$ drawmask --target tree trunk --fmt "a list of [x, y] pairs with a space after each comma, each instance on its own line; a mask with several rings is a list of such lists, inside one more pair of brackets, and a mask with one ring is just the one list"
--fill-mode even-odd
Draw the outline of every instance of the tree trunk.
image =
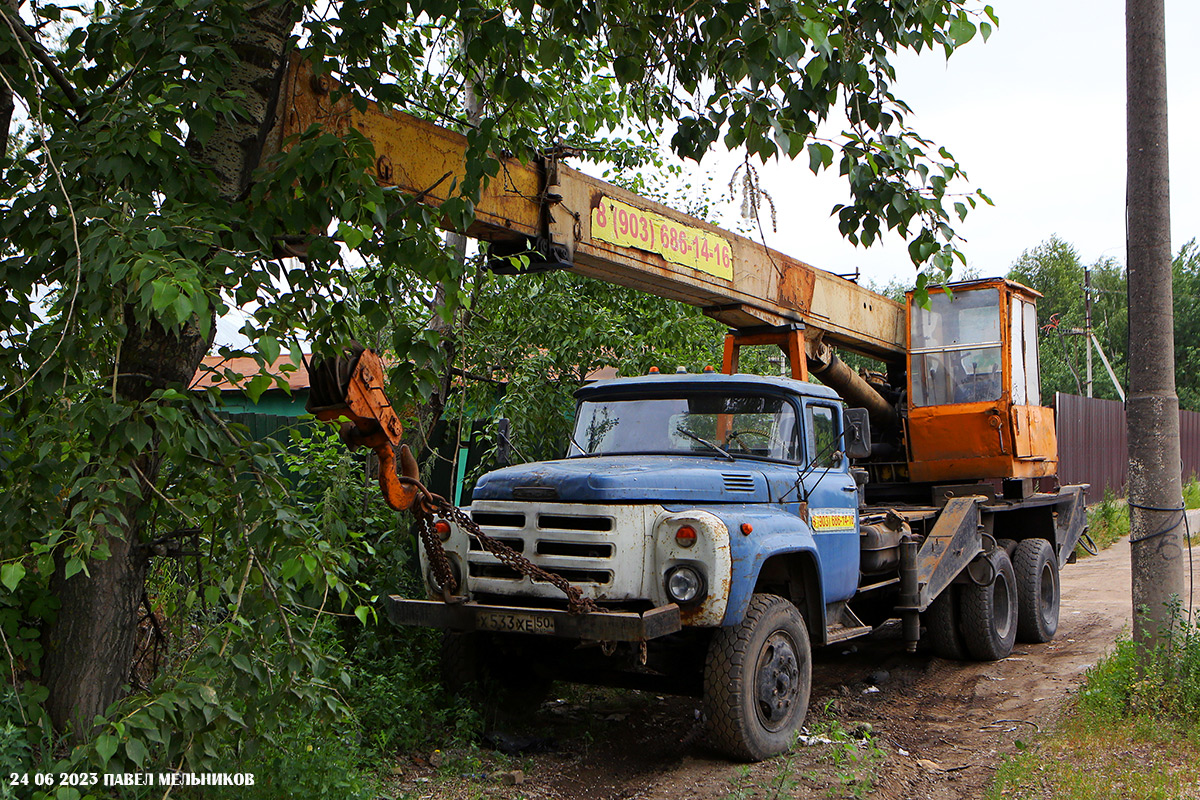
[[[56, 731], [69, 731], [75, 742], [89, 739], [93, 720], [120, 697], [129, 678], [137, 631], [138, 609], [144, 593], [149, 556], [142, 544], [142, 528], [137, 510], [152, 494], [148, 484], [142, 488], [142, 498], [123, 509], [130, 526], [109, 536], [110, 559], [88, 563], [89, 576], [81, 572], [66, 580], [64, 560], [59, 559], [52, 585], [62, 605], [55, 622], [45, 632], [44, 684], [50, 692], [47, 706]], [[189, 142], [189, 152], [213, 173], [222, 201], [233, 202], [247, 190], [272, 121], [286, 62], [286, 50], [294, 20], [295, 5], [286, 2], [278, 5], [263, 4], [251, 12], [233, 47], [240, 58], [225, 89], [245, 92], [244, 105], [248, 119], [220, 122], [204, 145]], [[132, 307], [124, 309], [128, 333], [122, 343], [117, 390], [124, 401], [142, 403], [153, 391], [175, 383], [189, 385], [211, 342], [192, 323], [177, 333], [169, 333], [156, 321], [138, 320]], [[136, 464], [150, 485], [158, 476], [160, 461], [153, 441]]]
[[1182, 596], [1184, 583], [1182, 496], [1178, 401], [1175, 389], [1169, 199], [1164, 0], [1127, 0], [1127, 247], [1129, 323], [1127, 424], [1129, 463], [1128, 494], [1131, 520], [1132, 584], [1135, 642], [1155, 644], [1171, 625], [1170, 605]]
[[[6, 82], [0, 81], [0, 160], [7, 158], [12, 117], [15, 110], [15, 95]], [[4, 7], [0, 14], [8, 15], [12, 19], [18, 19], [18, 0], [0, 0]], [[0, 72], [7, 72], [16, 62], [15, 55], [11, 52], [0, 57]]]

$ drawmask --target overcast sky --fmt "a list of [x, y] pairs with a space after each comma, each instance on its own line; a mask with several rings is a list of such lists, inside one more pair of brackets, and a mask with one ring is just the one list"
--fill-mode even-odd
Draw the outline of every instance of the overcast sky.
[[[939, 50], [897, 61], [898, 93], [917, 113], [910, 121], [921, 134], [948, 148], [966, 169], [972, 185], [983, 189], [997, 205], [975, 211], [959, 226], [969, 263], [984, 275], [1002, 275], [1021, 254], [1054, 234], [1075, 245], [1087, 263], [1107, 255], [1124, 262], [1125, 128], [1124, 2], [1117, 0], [992, 0], [1001, 24], [986, 44], [978, 37], [947, 61]], [[835, 172], [816, 178], [808, 171], [806, 158], [799, 162], [761, 168], [762, 185], [774, 196], [780, 219], [779, 234], [768, 234], [767, 244], [813, 265], [836, 273], [852, 273], [856, 267], [876, 282], [915, 276], [903, 242], [893, 235], [866, 251], [842, 240], [829, 208], [848, 197]], [[1200, 136], [1200, 47], [1200, 1], [1166, 0], [1170, 131], [1173, 250], [1200, 233], [1200, 157], [1195, 148]], [[720, 176], [725, 165], [711, 164]]]

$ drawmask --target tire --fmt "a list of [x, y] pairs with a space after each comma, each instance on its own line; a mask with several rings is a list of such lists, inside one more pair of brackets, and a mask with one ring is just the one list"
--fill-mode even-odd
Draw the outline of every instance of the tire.
[[739, 760], [759, 761], [789, 750], [805, 718], [811, 687], [811, 646], [804, 620], [794, 604], [776, 595], [754, 594], [741, 624], [717, 630], [710, 641], [704, 677], [704, 704], [712, 743], [725, 754]]
[[926, 633], [930, 647], [934, 654], [942, 658], [957, 660], [966, 660], [968, 655], [959, 624], [959, 600], [960, 586], [951, 583], [930, 605], [924, 614]]
[[1021, 642], [1040, 643], [1051, 641], [1056, 633], [1059, 619], [1061, 594], [1059, 570], [1051, 544], [1046, 539], [1033, 538], [1020, 541], [1013, 558], [1019, 610], [1018, 615], [1017, 637]]
[[997, 548], [991, 556], [995, 571], [994, 579], [985, 586], [970, 581], [960, 587], [959, 626], [967, 652], [974, 660], [995, 661], [1007, 657], [1011, 652], [1016, 640], [1018, 614], [1018, 600], [1015, 574], [1012, 562], [1003, 548]]
[[996, 543], [998, 547], [1005, 550], [1010, 559], [1015, 559], [1015, 552], [1018, 545], [1017, 541], [1009, 539], [998, 539]]

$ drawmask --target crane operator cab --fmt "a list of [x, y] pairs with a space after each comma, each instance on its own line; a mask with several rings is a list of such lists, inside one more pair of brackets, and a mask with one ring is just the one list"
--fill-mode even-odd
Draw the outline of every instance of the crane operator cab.
[[908, 350], [908, 431], [910, 478], [915, 481], [941, 482], [990, 478], [1023, 479], [1056, 475], [1057, 451], [1053, 410], [1040, 405], [1036, 302], [1040, 293], [1005, 279], [989, 279], [930, 289], [928, 309], [914, 303], [912, 291], [907, 296]]

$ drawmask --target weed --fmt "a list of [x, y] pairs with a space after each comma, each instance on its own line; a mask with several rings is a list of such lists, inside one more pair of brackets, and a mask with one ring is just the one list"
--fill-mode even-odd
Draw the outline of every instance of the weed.
[[481, 715], [463, 697], [448, 697], [438, 682], [436, 632], [422, 630], [395, 633], [395, 652], [378, 654], [360, 660], [354, 669], [354, 679], [348, 700], [376, 752], [385, 753], [396, 750], [445, 748], [466, 744], [482, 729]]
[[814, 726], [813, 735], [826, 737], [832, 742], [822, 756], [832, 767], [839, 786], [830, 790], [830, 796], [838, 796], [838, 789], [847, 792], [850, 797], [859, 798], [867, 796], [873, 791], [877, 768], [884, 760], [885, 754], [876, 741], [869, 726], [865, 726], [850, 731], [837, 719], [830, 717]]
[[[1107, 488], [1103, 500], [1088, 509], [1088, 533], [1099, 550], [1106, 549], [1122, 537], [1129, 533], [1129, 518], [1126, 504], [1115, 496], [1111, 490]], [[1080, 544], [1076, 549], [1077, 556], [1084, 557], [1090, 555]]]
[[1189, 509], [1200, 508], [1200, 480], [1195, 473], [1192, 473], [1184, 487], [1183, 494], [1185, 507]]
[[755, 776], [751, 765], [740, 767], [736, 775], [730, 779], [731, 790], [722, 800], [748, 800], [753, 797], [757, 800], [782, 800], [793, 796], [793, 790], [799, 785], [794, 762], [796, 755], [792, 750], [768, 762], [774, 769], [767, 775]]

